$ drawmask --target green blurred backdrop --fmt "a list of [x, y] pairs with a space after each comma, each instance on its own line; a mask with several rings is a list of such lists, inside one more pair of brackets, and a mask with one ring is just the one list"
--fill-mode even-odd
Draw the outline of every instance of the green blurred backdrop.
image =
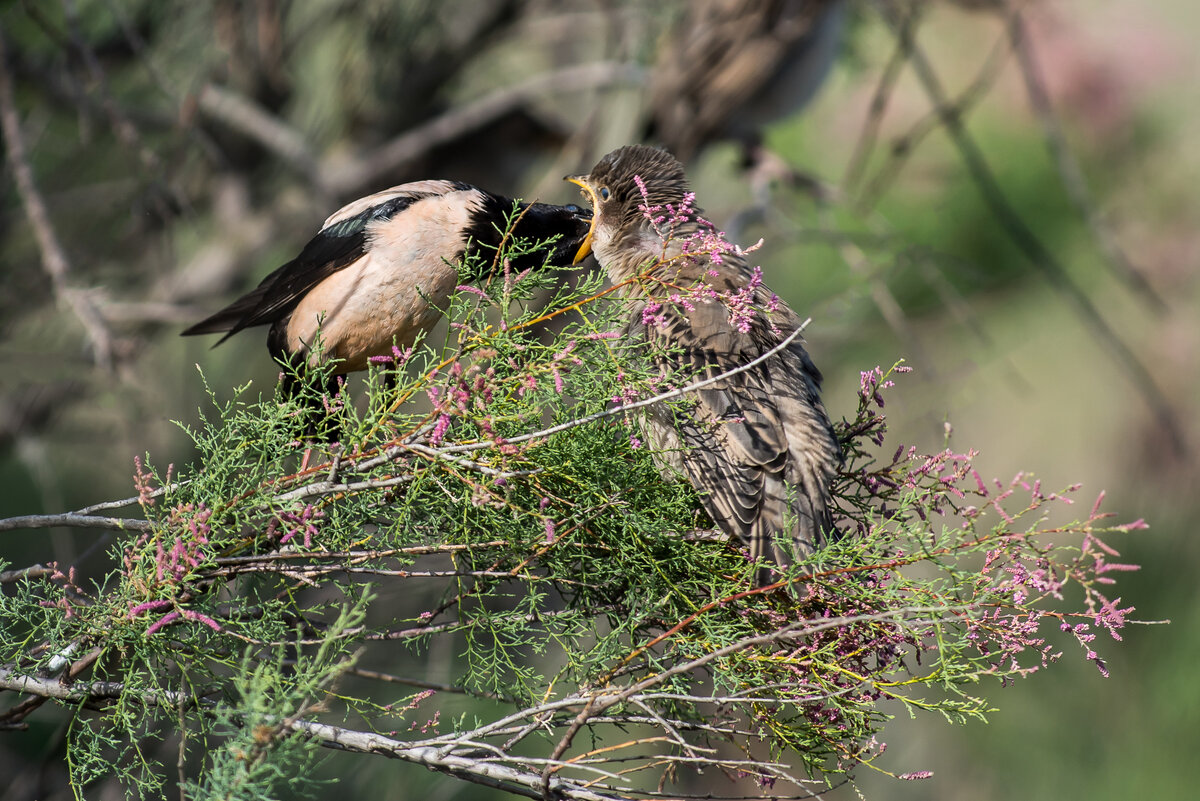
[[[851, 413], [860, 371], [906, 359], [914, 369], [888, 401], [896, 440], [937, 448], [950, 422], [955, 448], [978, 448], [980, 474], [1003, 478], [1028, 470], [1053, 490], [1081, 481], [1081, 505], [1101, 491], [1121, 522], [1144, 517], [1151, 527], [1114, 542], [1142, 572], [1120, 575], [1119, 594], [1144, 619], [1170, 625], [1127, 628], [1124, 643], [1099, 643], [1112, 674], [1106, 680], [1065, 641], [1062, 662], [1012, 687], [988, 689], [997, 709], [988, 725], [899, 718], [886, 733], [888, 770], [933, 770], [934, 779], [908, 783], [866, 773], [858, 777], [868, 799], [1190, 799], [1200, 778], [1192, 752], [1200, 732], [1200, 692], [1192, 675], [1200, 656], [1200, 548], [1189, 527], [1200, 511], [1197, 418], [1200, 411], [1199, 150], [1192, 132], [1200, 125], [1200, 8], [1188, 0], [1050, 0], [1009, 2], [918, 2], [917, 41], [951, 98], [968, 94], [967, 128], [1011, 206], [1146, 370], [1175, 418], [1174, 431], [1148, 402], [1144, 387], [1056, 282], [1025, 256], [988, 205], [910, 66], [898, 71], [862, 182], [847, 182], [877, 88], [897, 47], [874, 2], [854, 5], [840, 30], [836, 64], [811, 104], [772, 115], [762, 131], [772, 159], [745, 170], [741, 145], [717, 133], [688, 160], [701, 204], [744, 243], [766, 240], [759, 254], [770, 285], [813, 322], [807, 334], [833, 416]], [[193, 458], [173, 420], [194, 422], [205, 395], [197, 363], [218, 397], [249, 380], [269, 392], [276, 375], [257, 334], [241, 335], [215, 351], [176, 332], [288, 259], [339, 202], [404, 180], [443, 176], [556, 203], [576, 199], [559, 177], [648, 132], [646, 107], [674, 30], [689, 23], [686, 4], [505, 2], [11, 3], [0, 10], [14, 100], [32, 173], [72, 269], [66, 283], [86, 293], [111, 332], [110, 369], [101, 365], [63, 292], [54, 292], [7, 161], [0, 236], [0, 516], [58, 511], [132, 494], [133, 455], [150, 452], [156, 465]], [[62, 796], [62, 723], [50, 717], [27, 732], [0, 732], [0, 773], [24, 777], [0, 788], [0, 799]], [[559, 75], [483, 121], [357, 179], [349, 167], [387, 142], [541, 75]], [[1067, 146], [1090, 190], [1099, 232], [1073, 202], [1006, 37], [1018, 10]], [[476, 798], [490, 793], [410, 766], [363, 758], [352, 776], [341, 759], [325, 768], [354, 796]], [[91, 534], [0, 534], [0, 556], [15, 565], [96, 558]], [[1153, 298], [1106, 266], [1110, 245], [1125, 252]], [[609, 73], [569, 76], [589, 64], [613, 65]], [[248, 103], [225, 108], [212, 86]]]

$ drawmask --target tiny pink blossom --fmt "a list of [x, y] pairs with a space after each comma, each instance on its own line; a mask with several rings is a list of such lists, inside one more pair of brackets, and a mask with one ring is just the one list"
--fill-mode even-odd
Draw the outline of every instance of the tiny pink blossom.
[[171, 601], [163, 599], [159, 599], [141, 603], [135, 606], [131, 607], [128, 614], [131, 619], [135, 618], [144, 612], [151, 611], [171, 606]]
[[455, 291], [469, 293], [477, 296], [485, 300], [491, 301], [489, 296], [481, 289], [472, 285], [468, 285], [467, 284], [455, 286]]
[[176, 611], [172, 611], [165, 615], [147, 629], [145, 633], [147, 637], [153, 634], [176, 620], [180, 618], [180, 613]]
[[440, 445], [444, 438], [450, 425], [450, 416], [445, 413], [441, 413], [438, 417], [433, 430], [431, 433], [429, 441], [431, 445], [436, 446]]

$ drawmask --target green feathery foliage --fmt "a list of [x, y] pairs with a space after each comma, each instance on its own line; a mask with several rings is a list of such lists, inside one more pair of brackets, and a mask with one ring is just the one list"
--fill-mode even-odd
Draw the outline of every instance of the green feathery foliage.
[[[987, 714], [987, 687], [1027, 675], [1059, 657], [1050, 629], [1062, 629], [1104, 670], [1091, 642], [1099, 630], [1118, 637], [1129, 610], [1107, 596], [1112, 564], [1098, 508], [1069, 526], [1048, 523], [1048, 510], [1074, 492], [1047, 493], [1025, 476], [993, 487], [973, 473], [971, 452], [926, 454], [884, 443], [883, 394], [902, 367], [864, 372], [856, 412], [837, 427], [848, 458], [835, 488], [844, 536], [790, 569], [776, 586], [751, 590], [755, 570], [742, 549], [715, 533], [686, 482], [665, 480], [638, 435], [634, 399], [686, 387], [691, 377], [651, 374], [620, 330], [621, 304], [596, 276], [508, 270], [500, 253], [486, 282], [456, 293], [445, 340], [396, 353], [333, 399], [312, 388], [289, 400], [240, 387], [187, 428], [200, 452], [195, 468], [161, 472], [138, 459], [135, 480], [142, 517], [114, 521], [109, 572], [86, 578], [62, 566], [22, 577], [0, 600], [0, 682], [57, 699], [70, 715], [69, 759], [79, 798], [91, 782], [115, 775], [133, 796], [164, 797], [178, 783], [195, 798], [260, 798], [312, 788], [311, 767], [319, 746], [390, 756], [530, 797], [623, 798], [655, 795], [757, 795], [756, 783], [785, 798], [847, 781], [862, 765], [878, 768], [889, 701], [954, 722]], [[337, 422], [343, 437], [299, 473], [301, 418], [315, 402]], [[659, 401], [687, 406], [686, 392]], [[706, 768], [703, 786], [688, 778]]]

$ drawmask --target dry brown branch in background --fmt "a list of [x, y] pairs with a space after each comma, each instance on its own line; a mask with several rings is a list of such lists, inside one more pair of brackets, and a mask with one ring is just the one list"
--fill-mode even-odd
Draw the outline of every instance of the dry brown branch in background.
[[73, 285], [70, 280], [70, 264], [57, 236], [43, 200], [39, 193], [26, 151], [15, 101], [12, 80], [8, 67], [9, 57], [4, 31], [0, 26], [0, 124], [3, 130], [8, 160], [27, 219], [35, 235], [41, 255], [41, 264], [60, 303], [69, 308], [82, 326], [88, 338], [96, 365], [110, 373], [114, 366], [114, 349], [113, 336], [89, 291]]

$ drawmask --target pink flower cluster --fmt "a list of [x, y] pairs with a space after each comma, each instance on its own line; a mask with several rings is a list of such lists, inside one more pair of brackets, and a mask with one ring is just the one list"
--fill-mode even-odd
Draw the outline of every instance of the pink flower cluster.
[[609, 399], [613, 404], [619, 406], [636, 402], [644, 396], [651, 396], [670, 391], [674, 388], [673, 384], [665, 380], [665, 375], [642, 377], [639, 387], [624, 371], [617, 371], [616, 380], [620, 391]]
[[[412, 697], [405, 705], [397, 707], [393, 704], [384, 705], [383, 710], [397, 716], [402, 716], [409, 712], [416, 710], [426, 700], [435, 694], [435, 690], [423, 690]], [[440, 710], [435, 710], [434, 716], [421, 725], [415, 720], [410, 723], [408, 731], [412, 732], [419, 731], [426, 734], [431, 730], [436, 730], [440, 720]], [[394, 737], [398, 732], [394, 730], [389, 733]]]
[[191, 571], [205, 563], [210, 557], [207, 551], [211, 529], [209, 522], [212, 512], [203, 504], [196, 505], [190, 503], [178, 505], [172, 508], [164, 525], [164, 531], [149, 531], [144, 533], [130, 546], [125, 549], [124, 563], [127, 574], [132, 574], [145, 556], [143, 546], [154, 542], [154, 584], [175, 586], [181, 583]]
[[[171, 509], [162, 527], [142, 534], [130, 545], [125, 548], [123, 558], [124, 571], [150, 600], [129, 604], [128, 617], [133, 620], [148, 612], [168, 610], [146, 629], [146, 637], [180, 620], [190, 620], [202, 623], [215, 631], [221, 631], [220, 625], [210, 617], [183, 607], [174, 599], [160, 597], [166, 595], [175, 596], [191, 574], [210, 561], [211, 510], [203, 504], [178, 504]], [[145, 562], [152, 555], [152, 569], [147, 573]], [[141, 463], [137, 462], [138, 474], [142, 473]]]
[[562, 350], [554, 354], [546, 369], [550, 372], [554, 382], [556, 393], [561, 395], [564, 390], [563, 372], [572, 368], [583, 365], [583, 361], [574, 352], [578, 344], [574, 339], [566, 344]]
[[63, 589], [63, 596], [53, 601], [44, 600], [39, 602], [39, 606], [46, 608], [56, 608], [62, 611], [66, 619], [70, 619], [76, 615], [68, 596], [73, 596], [77, 598], [86, 598], [87, 596], [78, 585], [76, 579], [76, 568], [72, 565], [65, 574], [61, 571], [58, 562], [51, 562], [47, 564], [52, 570], [49, 580], [61, 584]]
[[[848, 619], [773, 655], [793, 669], [798, 702], [816, 728], [854, 729], [855, 716], [896, 691], [927, 664], [931, 682], [947, 663], [971, 678], [995, 677], [1005, 684], [1038, 671], [1063, 656], [1054, 630], [1070, 635], [1104, 676], [1109, 671], [1096, 646], [1097, 633], [1104, 630], [1117, 641], [1134, 608], [1108, 592], [1115, 573], [1138, 569], [1117, 559], [1119, 553], [1100, 538], [1105, 531], [1129, 531], [1146, 527], [1143, 521], [1102, 529], [1101, 495], [1085, 520], [1057, 527], [1044, 522], [1053, 505], [1072, 505], [1078, 484], [1058, 493], [1047, 492], [1036, 478], [1020, 472], [1008, 481], [984, 480], [972, 465], [977, 454], [945, 448], [929, 455], [901, 444], [889, 459], [877, 457], [869, 443], [882, 446], [886, 424], [881, 410], [895, 373], [908, 371], [900, 367], [862, 372], [857, 416], [836, 426], [848, 459], [834, 492], [853, 513], [837, 522], [853, 521], [857, 534], [841, 541], [857, 553], [845, 567], [816, 572], [802, 585], [807, 589], [806, 608]], [[855, 703], [827, 704], [823, 693], [806, 700], [803, 693], [813, 682], [813, 666], [837, 665], [831, 673], [821, 669], [820, 681], [833, 684], [840, 699]], [[946, 570], [953, 594], [943, 598], [929, 582], [908, 577], [907, 567]], [[846, 766], [873, 759], [871, 748], [838, 754]], [[763, 623], [768, 631], [791, 623], [780, 615]], [[944, 634], [948, 626], [965, 636], [965, 648]], [[1082, 592], [1082, 603], [1068, 604], [1070, 585]], [[891, 673], [907, 678], [899, 683], [877, 680]], [[925, 778], [925, 771], [901, 775], [901, 779]], [[898, 615], [907, 603], [922, 608]]]
[[[721, 265], [727, 255], [742, 257], [762, 246], [762, 240], [746, 250], [724, 239], [726, 235], [697, 213], [694, 193], [685, 193], [680, 203], [651, 203], [646, 185], [639, 175], [634, 177], [643, 199], [638, 207], [663, 244], [664, 253], [669, 242], [678, 242], [681, 248], [680, 258], [693, 261], [703, 258], [713, 265]], [[748, 283], [728, 291], [719, 291], [707, 280], [702, 279], [692, 286], [680, 288], [668, 295], [666, 300], [646, 303], [641, 312], [641, 322], [648, 326], [665, 327], [669, 321], [668, 310], [673, 307], [689, 313], [700, 303], [722, 302], [729, 311], [731, 324], [742, 333], [749, 333], [756, 315], [765, 313], [769, 322], [781, 303], [777, 295], [772, 294], [763, 299], [763, 280], [761, 267], [755, 266]], [[710, 269], [706, 278], [716, 278], [721, 274], [715, 269]], [[770, 322], [772, 333], [779, 333], [774, 323]]]
[[400, 367], [407, 363], [413, 354], [414, 348], [410, 346], [403, 350], [393, 344], [391, 351], [391, 355], [381, 355], [368, 357], [368, 362], [379, 365], [389, 365], [395, 367]]
[[[143, 508], [155, 505], [154, 494], [157, 490], [154, 485], [155, 477], [151, 471], [145, 467], [140, 457], [135, 455], [134, 460], [135, 465], [134, 484], [138, 492], [138, 502]], [[170, 484], [174, 465], [170, 464], [167, 469], [165, 483]]]
[[[502, 378], [487, 362], [498, 355], [492, 348], [481, 348], [473, 353], [474, 363], [465, 368], [462, 361], [456, 360], [449, 365], [441, 384], [426, 387], [425, 392], [433, 407], [432, 415], [433, 423], [426, 443], [437, 448], [445, 441], [456, 419], [469, 420], [477, 426], [482, 437], [494, 443], [503, 456], [514, 456], [524, 449], [508, 442], [496, 432], [490, 408], [494, 398], [511, 392], [522, 399], [536, 390], [548, 378], [557, 394], [566, 392], [566, 376], [574, 369], [585, 364], [579, 354], [579, 340], [570, 340], [548, 358], [533, 359], [527, 364], [518, 363], [517, 356], [508, 356], [507, 363], [515, 375], [512, 379]], [[615, 332], [603, 332], [583, 337], [590, 340], [615, 338], [620, 335]], [[529, 351], [529, 345], [509, 344], [519, 354]]]
[[323, 511], [311, 504], [307, 504], [299, 512], [289, 511], [278, 512], [268, 524], [265, 533], [266, 537], [271, 538], [278, 537], [278, 543], [283, 546], [297, 537], [301, 538], [305, 548], [311, 548], [313, 539], [318, 534], [317, 522], [325, 516]]
[[[214, 631], [219, 632], [223, 629], [215, 620], [203, 614], [184, 608], [173, 608], [148, 627], [145, 633], [147, 637], [181, 619], [199, 622], [207, 626]], [[170, 600], [158, 599], [159, 600], [148, 601], [131, 607], [129, 611], [129, 619], [133, 620], [145, 612], [156, 611], [173, 607], [175, 602]]]

